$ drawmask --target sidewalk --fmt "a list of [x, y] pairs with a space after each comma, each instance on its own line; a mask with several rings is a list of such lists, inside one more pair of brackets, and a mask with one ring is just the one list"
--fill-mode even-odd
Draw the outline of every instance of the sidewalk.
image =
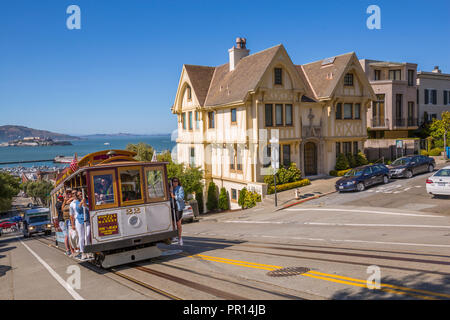
[[295, 189], [288, 190], [277, 193], [277, 206], [275, 209], [275, 204], [274, 195], [267, 195], [262, 201], [252, 208], [244, 210], [237, 210], [215, 213], [206, 213], [197, 218], [197, 220], [214, 220], [219, 221], [220, 219], [241, 218], [257, 212], [262, 212], [262, 209], [266, 209], [266, 213], [268, 211], [274, 212], [299, 203], [314, 199], [335, 192], [335, 182], [341, 177], [323, 176], [310, 178], [312, 183], [310, 185], [299, 188], [300, 192], [300, 199], [295, 199]]
[[[300, 194], [299, 199], [295, 198], [295, 189], [288, 190], [281, 192], [277, 192], [277, 204], [278, 210], [303, 202], [313, 199], [318, 198], [325, 195], [336, 192], [335, 187], [335, 182], [342, 177], [324, 176], [319, 177], [315, 177], [310, 179], [312, 184], [299, 188]], [[261, 203], [258, 204], [257, 207], [266, 206], [275, 206], [275, 195], [271, 194], [266, 196]]]

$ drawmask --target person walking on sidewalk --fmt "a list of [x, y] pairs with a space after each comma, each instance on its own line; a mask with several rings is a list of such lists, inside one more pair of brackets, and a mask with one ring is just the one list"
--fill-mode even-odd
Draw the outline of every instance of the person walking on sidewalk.
[[182, 226], [181, 226], [183, 211], [185, 207], [184, 198], [184, 190], [180, 183], [178, 178], [174, 177], [172, 180], [171, 197], [175, 200], [176, 206], [176, 221], [178, 232], [178, 241], [179, 245], [183, 246], [182, 233]]

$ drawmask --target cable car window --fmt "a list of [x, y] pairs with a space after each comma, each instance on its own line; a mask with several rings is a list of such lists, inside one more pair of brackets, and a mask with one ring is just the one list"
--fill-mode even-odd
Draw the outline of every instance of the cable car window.
[[95, 204], [96, 206], [108, 204], [113, 204], [116, 202], [115, 200], [113, 180], [113, 174], [102, 174], [100, 175], [95, 175], [93, 179], [94, 181], [94, 186]]
[[166, 199], [166, 184], [164, 172], [162, 167], [156, 167], [150, 168], [150, 167], [145, 169], [146, 187], [147, 194], [148, 200], [152, 202], [157, 201], [161, 201]]
[[141, 176], [141, 172], [140, 168], [124, 168], [126, 169], [119, 168], [121, 198], [122, 202], [139, 201], [143, 201], [142, 193]]

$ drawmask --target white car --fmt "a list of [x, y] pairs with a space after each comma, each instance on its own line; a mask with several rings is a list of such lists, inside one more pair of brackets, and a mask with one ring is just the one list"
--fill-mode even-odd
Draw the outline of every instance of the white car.
[[187, 221], [185, 220], [193, 221], [194, 219], [194, 215], [193, 211], [192, 206], [186, 203], [184, 210], [183, 209], [182, 221]]
[[450, 195], [450, 166], [446, 166], [436, 172], [426, 180], [426, 189], [428, 194], [435, 195]]

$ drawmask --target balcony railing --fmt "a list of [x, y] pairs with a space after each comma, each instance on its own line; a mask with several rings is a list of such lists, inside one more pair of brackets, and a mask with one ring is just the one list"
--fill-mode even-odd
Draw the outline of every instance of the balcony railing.
[[394, 126], [397, 127], [414, 127], [419, 125], [419, 122], [417, 118], [395, 118], [394, 121]]
[[371, 126], [373, 128], [384, 128], [388, 127], [388, 119], [376, 117], [374, 117], [373, 119], [372, 117]]
[[408, 127], [420, 126], [419, 125], [419, 120], [416, 118], [409, 118], [407, 119]]

